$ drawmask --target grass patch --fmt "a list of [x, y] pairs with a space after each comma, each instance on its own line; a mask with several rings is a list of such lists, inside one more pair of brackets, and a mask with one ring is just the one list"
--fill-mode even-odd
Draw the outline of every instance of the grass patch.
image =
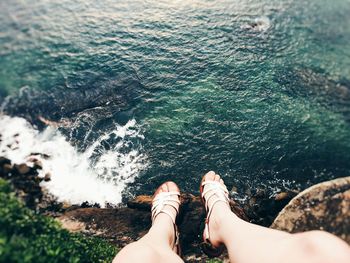
[[0, 178], [0, 262], [8, 263], [15, 262], [36, 262], [34, 263], [49, 262], [111, 262], [117, 251], [115, 247], [99, 238], [85, 237], [80, 234], [73, 234], [61, 228], [59, 223], [53, 219], [36, 213], [24, 206], [24, 204], [17, 199], [13, 192], [11, 187], [7, 181]]

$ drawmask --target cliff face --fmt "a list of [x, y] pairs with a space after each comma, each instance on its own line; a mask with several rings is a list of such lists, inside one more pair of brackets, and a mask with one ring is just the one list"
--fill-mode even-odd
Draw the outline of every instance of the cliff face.
[[[59, 203], [43, 189], [39, 186], [41, 180], [50, 180], [50, 178], [37, 178], [37, 169], [40, 169], [40, 163], [34, 163], [33, 167], [29, 167], [25, 164], [15, 165], [5, 158], [0, 158], [0, 176], [10, 180], [17, 191], [18, 196], [24, 200], [27, 206], [41, 213], [57, 218], [65, 228], [73, 232], [80, 232], [88, 235], [101, 237], [121, 247], [142, 237], [151, 226], [150, 209], [152, 196], [139, 196], [128, 202], [126, 207], [116, 208], [101, 208], [87, 204], [83, 204], [79, 206], [72, 206], [66, 203]], [[282, 192], [272, 198], [267, 196], [261, 191], [249, 197], [247, 202], [242, 208], [235, 202], [231, 200], [231, 209], [243, 219], [249, 221], [263, 225], [270, 224], [278, 212], [283, 208], [273, 223], [271, 227], [293, 233], [298, 232], [317, 229], [322, 229], [335, 234], [350, 243], [350, 177], [345, 177], [316, 185], [304, 191], [292, 199], [297, 194], [293, 192]], [[178, 223], [181, 235], [181, 244], [186, 262], [202, 262], [206, 258], [201, 251], [200, 247], [201, 241], [201, 235], [205, 214], [203, 207], [199, 198], [190, 194], [185, 193], [181, 195], [182, 204]]]

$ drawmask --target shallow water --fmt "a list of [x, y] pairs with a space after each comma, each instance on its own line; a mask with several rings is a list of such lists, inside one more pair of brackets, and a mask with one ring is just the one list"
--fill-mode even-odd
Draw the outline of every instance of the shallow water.
[[[282, 188], [302, 188], [323, 180], [350, 175], [350, 52], [350, 0], [290, 1], [259, 1], [255, 0], [233, 1], [116, 1], [11, 1], [0, 2], [0, 94], [5, 114], [22, 116], [39, 126], [38, 115], [54, 121], [63, 121], [66, 125], [58, 130], [82, 155], [95, 144], [99, 145], [87, 159], [93, 171], [97, 161], [109, 151], [108, 160], [95, 177], [113, 184], [128, 183], [130, 187], [124, 189], [124, 194], [149, 193], [163, 180], [174, 180], [186, 191], [197, 192], [197, 185], [203, 172], [212, 169], [218, 171], [230, 186], [267, 188], [272, 192]], [[144, 138], [127, 140], [127, 149], [117, 149], [118, 137], [102, 138], [127, 124], [131, 119], [136, 121], [138, 130]], [[122, 170], [133, 161], [111, 167], [110, 162], [118, 162], [120, 153], [130, 153], [133, 149], [142, 155], [142, 166], [138, 163], [132, 173]]]

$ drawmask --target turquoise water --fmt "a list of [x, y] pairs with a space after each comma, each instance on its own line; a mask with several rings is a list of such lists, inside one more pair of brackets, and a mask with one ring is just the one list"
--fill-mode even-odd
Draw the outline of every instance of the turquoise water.
[[117, 123], [123, 123], [133, 118], [141, 125], [145, 139], [141, 143], [149, 163], [131, 186], [131, 192], [149, 192], [163, 180], [174, 180], [185, 190], [196, 192], [198, 183], [203, 172], [212, 169], [220, 173], [230, 185], [253, 187], [257, 185], [271, 189], [304, 187], [319, 181], [349, 175], [350, 169], [350, 0], [290, 1], [265, 0], [223, 1], [89, 1], [25, 1], [9, 0], [0, 2], [0, 92], [2, 100], [8, 95], [13, 96], [3, 108], [8, 114], [25, 117], [35, 123], [36, 116], [41, 115], [48, 119], [58, 121], [65, 119], [75, 124], [61, 129], [69, 140], [83, 151], [94, 139]]

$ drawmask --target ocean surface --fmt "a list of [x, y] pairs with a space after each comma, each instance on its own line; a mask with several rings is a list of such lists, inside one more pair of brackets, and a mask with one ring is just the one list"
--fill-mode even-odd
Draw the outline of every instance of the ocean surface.
[[[151, 194], [160, 183], [166, 180], [173, 180], [185, 191], [198, 193], [198, 184], [204, 172], [215, 169], [228, 185], [237, 187], [241, 199], [246, 195], [244, 189], [264, 188], [271, 194], [284, 189], [302, 189], [315, 183], [350, 175], [350, 0], [232, 0], [228, 1], [182, 0], [117, 1], [67, 0], [8, 0], [0, 2], [0, 101], [2, 114], [0, 118], [0, 154], [10, 157], [17, 162], [23, 162], [33, 153], [44, 153], [51, 157], [43, 159], [44, 167], [40, 177], [49, 171], [52, 175], [52, 181], [44, 184], [60, 199], [75, 203], [88, 202], [119, 204], [135, 194]], [[44, 122], [52, 124], [45, 129]]]

